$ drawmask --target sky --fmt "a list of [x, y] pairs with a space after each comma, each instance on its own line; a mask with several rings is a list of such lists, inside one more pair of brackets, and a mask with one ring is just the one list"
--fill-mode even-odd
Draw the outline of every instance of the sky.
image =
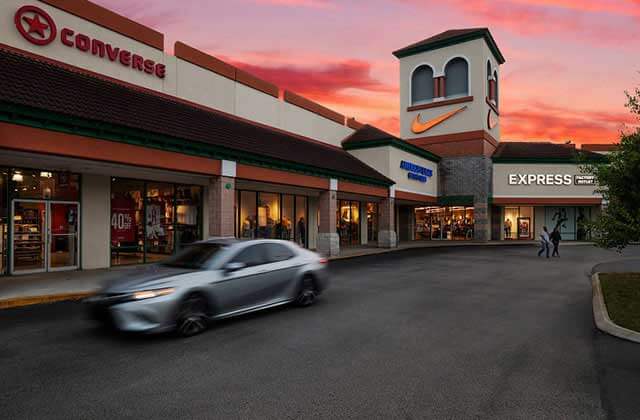
[[506, 140], [572, 142], [577, 144], [617, 142], [622, 130], [633, 128], [639, 121], [625, 107], [625, 92], [640, 86], [640, 0], [417, 0], [93, 0], [97, 3], [165, 34], [165, 50], [172, 52], [175, 41], [179, 40], [342, 113], [395, 134], [399, 132], [399, 65], [390, 52], [448, 29], [471, 27], [488, 27], [506, 59], [501, 68], [501, 139]]

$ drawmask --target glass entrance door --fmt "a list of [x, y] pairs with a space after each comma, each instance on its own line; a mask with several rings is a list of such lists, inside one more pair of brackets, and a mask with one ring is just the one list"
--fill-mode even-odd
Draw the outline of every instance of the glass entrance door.
[[79, 204], [74, 202], [58, 202], [34, 200], [14, 200], [12, 204], [12, 221], [13, 225], [11, 243], [12, 254], [11, 263], [11, 273], [20, 274], [75, 269], [79, 266], [78, 245], [79, 235]]
[[46, 263], [47, 258], [46, 251], [47, 223], [47, 205], [45, 201], [19, 201], [17, 200], [12, 202], [12, 219], [13, 223], [12, 236], [12, 246], [11, 273], [29, 273], [45, 271], [47, 266]]
[[79, 207], [78, 203], [60, 202], [48, 202], [48, 208], [49, 219], [48, 270], [53, 271], [78, 268], [78, 213]]

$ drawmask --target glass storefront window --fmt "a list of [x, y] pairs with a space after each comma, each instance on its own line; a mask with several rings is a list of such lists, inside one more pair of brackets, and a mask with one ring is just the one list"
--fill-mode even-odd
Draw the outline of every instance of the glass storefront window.
[[158, 183], [150, 183], [147, 185], [146, 217], [146, 229], [145, 236], [146, 256], [147, 262], [151, 262], [161, 260], [172, 254], [174, 250], [174, 187], [172, 184]]
[[260, 192], [258, 195], [257, 220], [257, 238], [274, 239], [278, 238], [281, 229], [280, 218], [280, 195], [273, 193], [264, 193]]
[[337, 223], [337, 229], [340, 240], [340, 244], [344, 246], [353, 245], [358, 245], [360, 242], [360, 203], [356, 201], [352, 201], [338, 200]]
[[296, 196], [295, 199], [296, 222], [295, 231], [295, 240], [300, 246], [305, 247], [307, 246], [307, 197], [301, 196]]
[[282, 217], [280, 227], [276, 230], [280, 232], [279, 233], [278, 238], [286, 240], [294, 241], [294, 225], [295, 221], [294, 210], [295, 200], [294, 196], [290, 195], [282, 195]]
[[113, 177], [111, 185], [111, 265], [133, 264], [158, 261], [167, 258], [185, 245], [202, 239], [202, 212], [203, 190], [200, 186], [147, 182]]
[[529, 206], [519, 207], [519, 215], [517, 221], [517, 231], [518, 239], [528, 240], [533, 238], [533, 207]]
[[202, 237], [200, 230], [201, 223], [200, 222], [201, 218], [200, 211], [202, 207], [202, 187], [196, 186], [177, 185], [176, 189], [176, 243], [178, 251], [185, 245], [192, 243], [198, 240]]
[[239, 194], [240, 218], [239, 229], [240, 233], [239, 237], [243, 239], [254, 239], [255, 237], [257, 221], [257, 209], [256, 211], [257, 196], [257, 192], [241, 191]]
[[415, 218], [416, 222], [415, 231], [415, 240], [469, 240], [473, 239], [474, 229], [474, 207], [456, 206], [454, 207], [424, 207], [415, 209]]
[[575, 240], [577, 236], [576, 233], [576, 207], [545, 207], [545, 224], [550, 232], [552, 232], [554, 228], [558, 228], [561, 234], [562, 240]]
[[591, 220], [591, 207], [576, 207], [576, 239], [580, 241], [589, 240], [590, 236], [588, 229], [586, 225], [587, 221]]
[[144, 221], [143, 210], [144, 182], [117, 178], [113, 178], [111, 185], [111, 265], [118, 265], [144, 263]]
[[302, 247], [307, 247], [307, 224], [308, 198], [304, 196], [297, 196], [285, 194], [248, 191], [239, 190], [236, 196], [238, 208], [236, 215], [236, 236], [242, 239], [264, 238], [269, 239], [280, 239], [294, 241]]
[[502, 225], [504, 240], [513, 240], [518, 239], [527, 240], [532, 238], [533, 220], [533, 207], [530, 206], [514, 207], [504, 207], [504, 220]]
[[7, 251], [8, 247], [8, 170], [4, 169], [0, 169], [0, 275], [6, 274], [8, 269]]
[[517, 235], [517, 220], [519, 216], [519, 207], [505, 207], [505, 211], [504, 220], [503, 226], [504, 238], [508, 240], [511, 239], [516, 239]]
[[79, 201], [80, 192], [79, 183], [79, 175], [67, 172], [58, 172], [42, 170], [32, 170], [16, 169], [11, 172], [11, 179], [14, 197], [24, 199], [46, 199], [66, 201]]
[[377, 242], [378, 238], [378, 204], [369, 202], [367, 205], [367, 242]]

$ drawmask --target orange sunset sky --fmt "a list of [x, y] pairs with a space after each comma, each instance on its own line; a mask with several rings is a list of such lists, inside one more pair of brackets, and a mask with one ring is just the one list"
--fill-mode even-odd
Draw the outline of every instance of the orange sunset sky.
[[200, 0], [95, 0], [99, 4], [165, 33], [167, 50], [171, 51], [176, 40], [180, 40], [331, 108], [397, 134], [399, 126], [398, 63], [392, 51], [447, 29], [488, 26], [507, 60], [501, 68], [501, 125], [503, 140], [547, 140], [579, 143], [607, 143], [617, 141], [621, 130], [635, 126], [639, 121], [625, 109], [625, 91], [640, 86], [640, 0], [506, 0], [484, 1], [462, 0], [433, 1], [427, 0], [244, 0], [222, 1]]

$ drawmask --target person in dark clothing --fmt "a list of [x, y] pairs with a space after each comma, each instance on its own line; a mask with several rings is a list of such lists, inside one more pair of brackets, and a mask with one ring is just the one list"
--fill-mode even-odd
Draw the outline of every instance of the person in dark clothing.
[[544, 225], [540, 235], [540, 243], [541, 247], [538, 253], [538, 257], [542, 256], [546, 251], [546, 258], [549, 258], [549, 250], [550, 238], [547, 227], [545, 226]]
[[553, 245], [553, 251], [552, 256], [556, 256], [559, 257], [559, 243], [561, 239], [561, 236], [558, 228], [556, 227], [550, 236], [551, 241]]
[[298, 237], [298, 241], [299, 245], [304, 247], [306, 245], [305, 241], [306, 229], [304, 217], [300, 217], [300, 218], [297, 224]]

